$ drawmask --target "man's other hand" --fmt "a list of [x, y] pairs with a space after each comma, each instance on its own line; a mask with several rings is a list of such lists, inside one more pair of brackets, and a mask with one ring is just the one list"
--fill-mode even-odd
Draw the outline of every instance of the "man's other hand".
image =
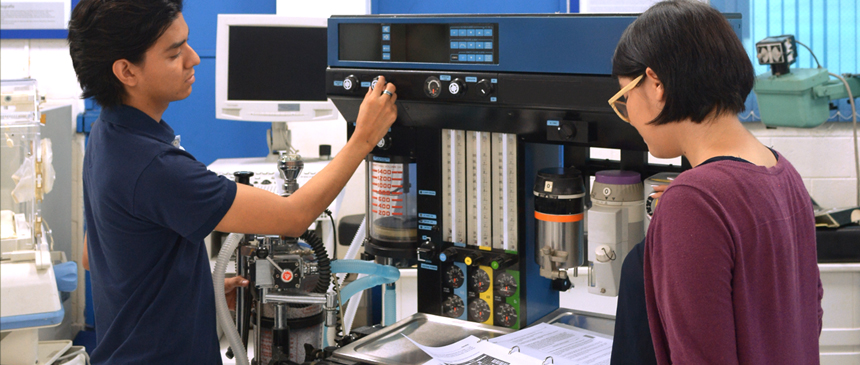
[[237, 294], [236, 288], [241, 287], [246, 287], [249, 285], [249, 281], [244, 278], [240, 276], [236, 276], [231, 278], [225, 279], [224, 285], [225, 289], [225, 293], [227, 301], [228, 307], [231, 311], [235, 310]]

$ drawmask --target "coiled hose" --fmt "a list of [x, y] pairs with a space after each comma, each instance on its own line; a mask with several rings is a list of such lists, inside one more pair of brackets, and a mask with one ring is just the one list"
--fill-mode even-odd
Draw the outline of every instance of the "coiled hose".
[[307, 231], [299, 237], [312, 247], [316, 259], [317, 259], [319, 271], [319, 279], [316, 286], [313, 291], [315, 293], [327, 293], [330, 284], [331, 274], [331, 262], [328, 255], [322, 240], [311, 231]]

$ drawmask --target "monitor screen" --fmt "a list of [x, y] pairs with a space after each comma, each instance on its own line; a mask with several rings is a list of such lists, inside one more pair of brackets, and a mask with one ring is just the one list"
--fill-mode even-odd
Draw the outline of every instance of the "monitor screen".
[[306, 18], [256, 14], [219, 14], [216, 45], [216, 118], [232, 120], [264, 122], [288, 122], [334, 120], [339, 116], [334, 105], [328, 98], [325, 91], [327, 62], [327, 18]]
[[324, 82], [327, 63], [327, 29], [315, 27], [241, 26], [235, 25], [229, 28], [229, 47], [227, 96], [229, 100], [247, 100], [270, 101], [288, 100], [297, 101], [327, 101]]

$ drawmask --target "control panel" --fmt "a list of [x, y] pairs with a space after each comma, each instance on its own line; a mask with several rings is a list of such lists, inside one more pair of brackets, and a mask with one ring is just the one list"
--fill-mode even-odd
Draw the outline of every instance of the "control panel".
[[516, 329], [520, 329], [520, 272], [518, 266], [518, 256], [514, 253], [490, 252], [472, 248], [452, 246], [439, 253], [440, 270], [442, 274], [442, 290], [441, 315], [491, 325]]
[[339, 38], [337, 58], [343, 61], [382, 62], [439, 63], [498, 65], [499, 60], [498, 23], [492, 23], [365, 23], [344, 23], [337, 26]]
[[[498, 103], [499, 79], [497, 74], [474, 72], [470, 73], [456, 72], [404, 72], [391, 72], [381, 75], [397, 86], [398, 100], [424, 100], [493, 103]], [[366, 88], [375, 86], [379, 75], [360, 69], [328, 71], [327, 80], [329, 94], [338, 94], [346, 96], [362, 96]]]

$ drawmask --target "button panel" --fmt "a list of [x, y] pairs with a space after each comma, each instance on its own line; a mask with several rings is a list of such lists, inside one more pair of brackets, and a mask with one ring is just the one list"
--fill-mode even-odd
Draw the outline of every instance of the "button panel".
[[498, 58], [495, 49], [497, 40], [494, 36], [495, 33], [493, 24], [451, 24], [450, 31], [451, 54], [449, 58], [451, 63], [488, 64], [498, 64]]

